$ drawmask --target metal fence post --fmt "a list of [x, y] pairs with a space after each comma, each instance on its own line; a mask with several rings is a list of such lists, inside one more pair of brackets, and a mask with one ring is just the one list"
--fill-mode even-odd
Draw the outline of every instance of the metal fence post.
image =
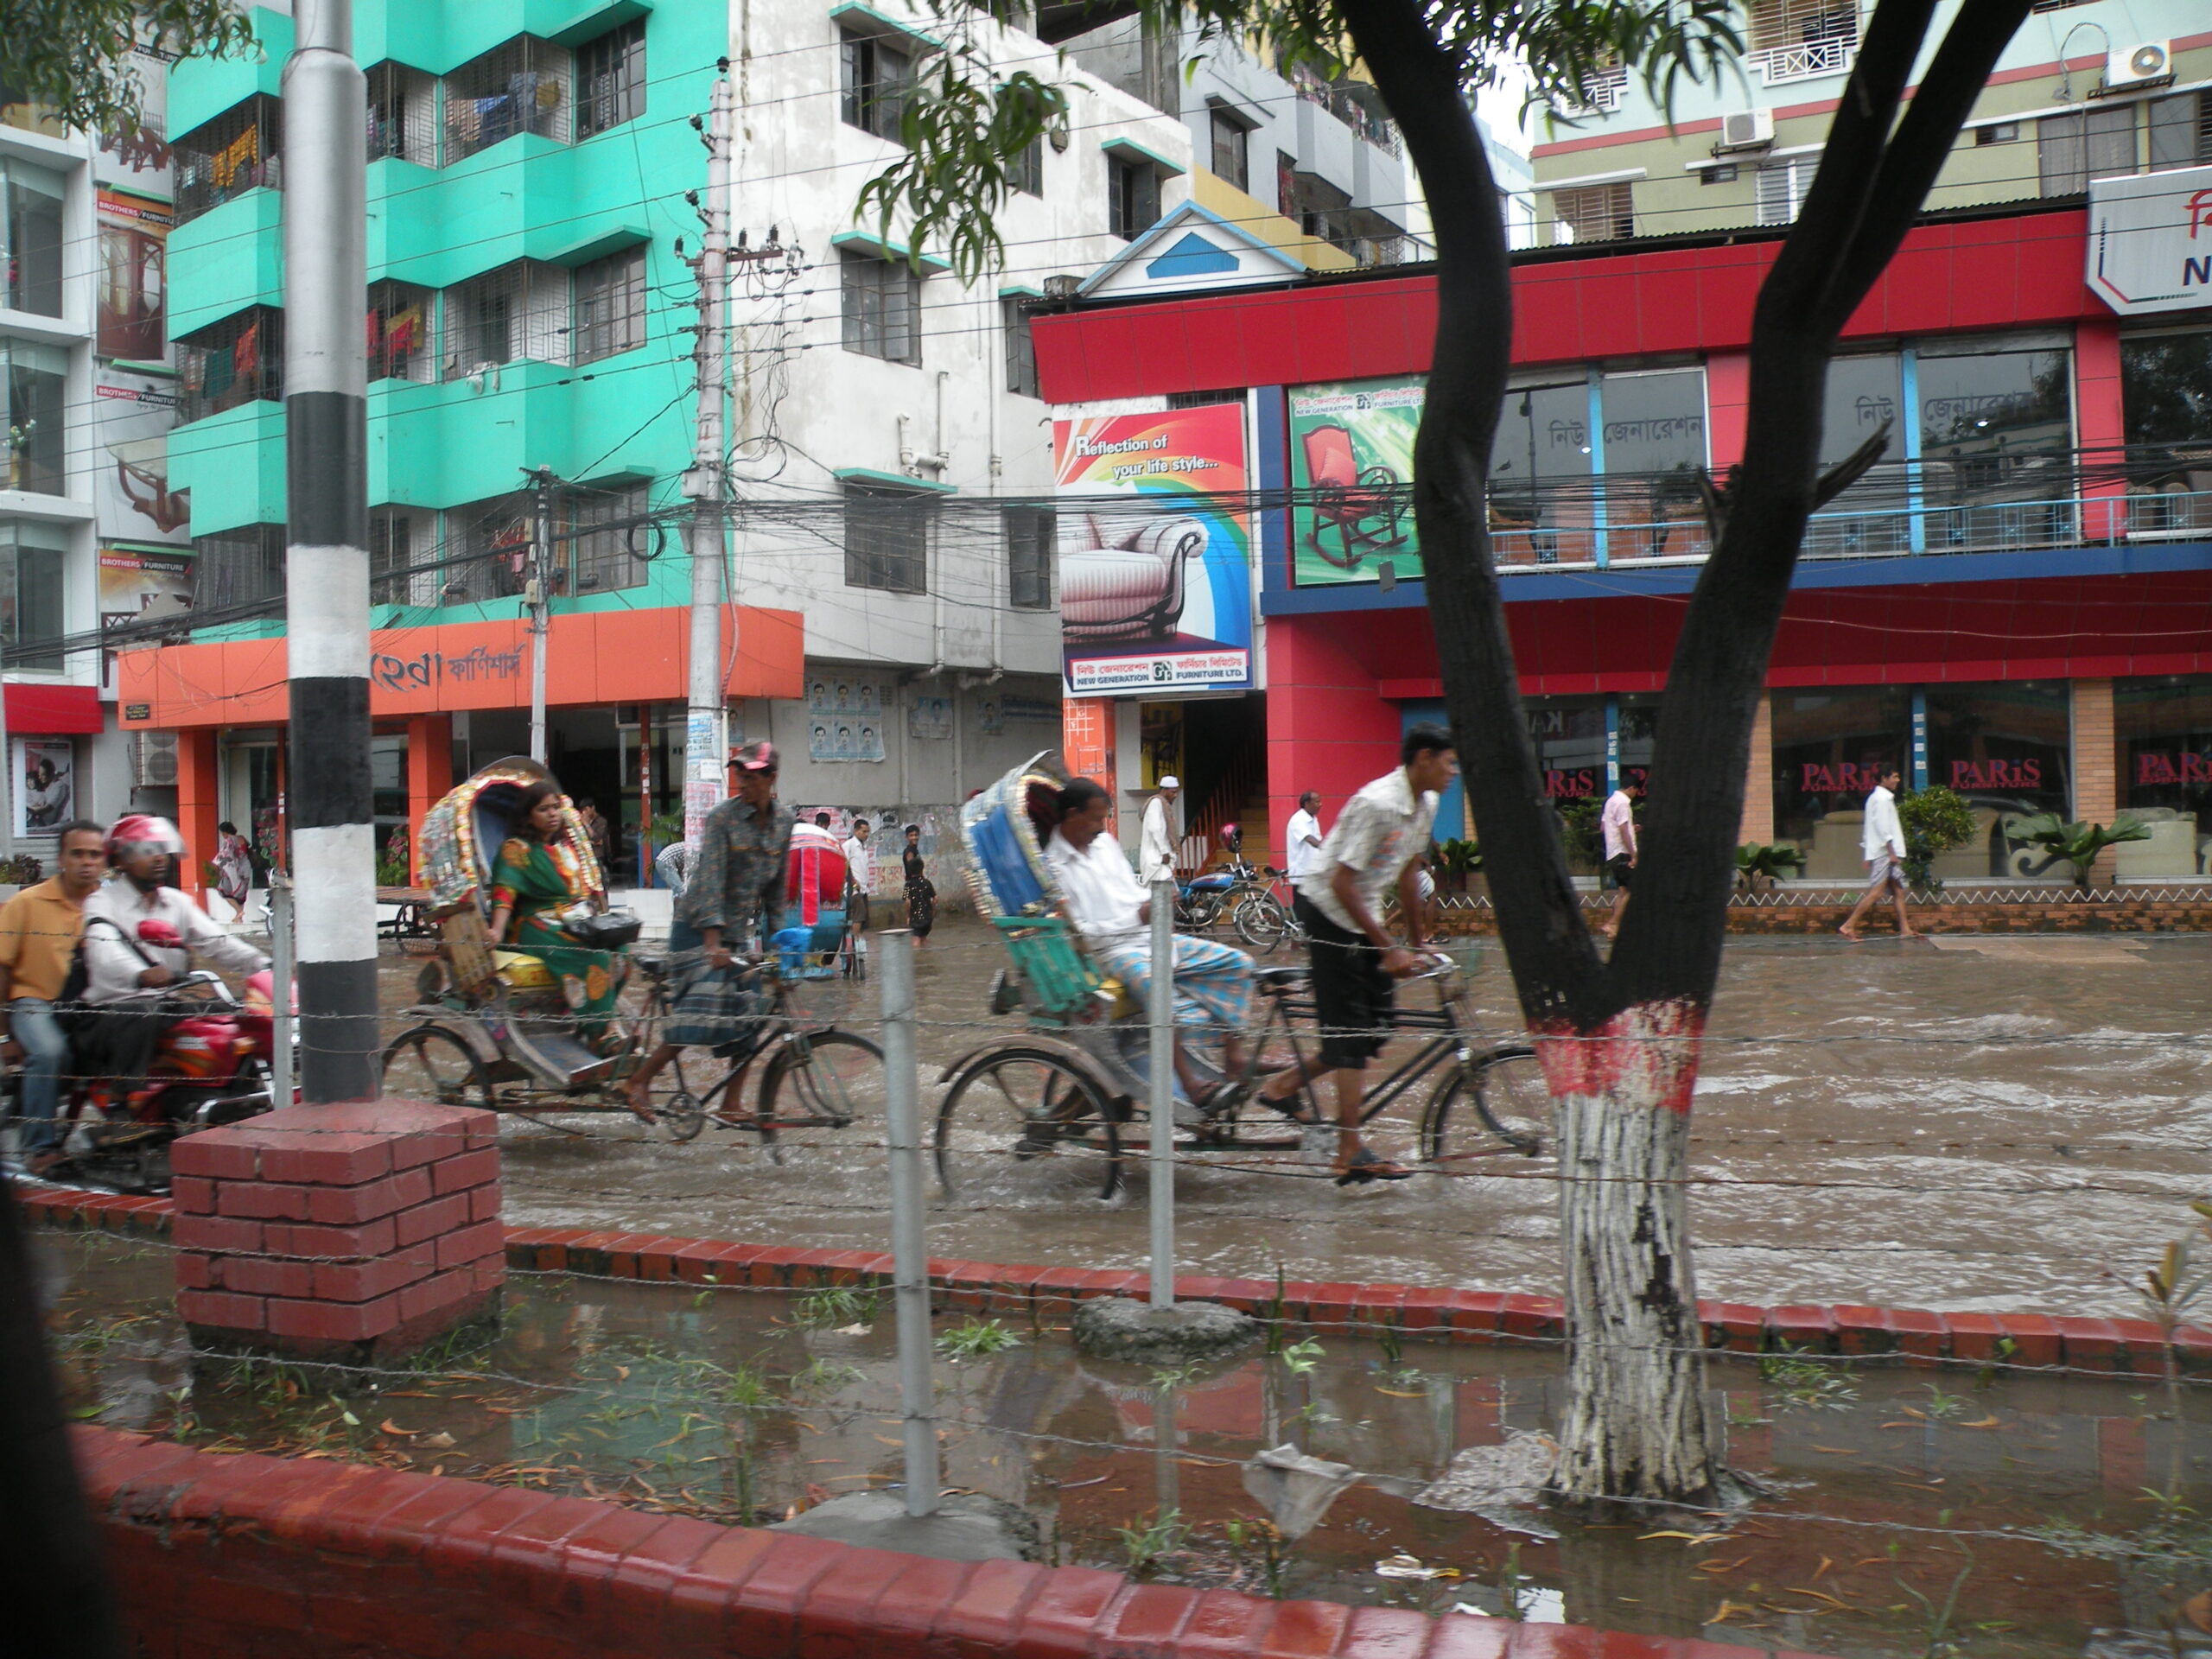
[[268, 895], [271, 938], [272, 1012], [270, 1069], [271, 1109], [292, 1105], [294, 1095], [294, 982], [295, 962], [292, 882], [287, 872], [272, 869], [269, 877]]
[[940, 1505], [941, 1472], [935, 1426], [931, 1357], [933, 1343], [925, 1230], [925, 1191], [918, 1120], [918, 1071], [915, 1027], [916, 1008], [912, 931], [895, 928], [880, 933], [878, 962], [886, 1074], [886, 1107], [891, 1179], [894, 1296], [905, 1458], [906, 1513], [917, 1518], [934, 1514]]
[[1174, 1300], [1174, 1241], [1173, 1140], [1174, 1125], [1173, 991], [1175, 883], [1170, 879], [1153, 883], [1150, 914], [1152, 935], [1149, 995], [1150, 1236], [1150, 1305], [1157, 1308], [1172, 1306]]

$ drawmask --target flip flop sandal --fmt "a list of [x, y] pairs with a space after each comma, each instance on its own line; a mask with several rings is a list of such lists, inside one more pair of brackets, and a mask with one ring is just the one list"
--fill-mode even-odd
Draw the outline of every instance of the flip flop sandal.
[[1363, 1147], [1355, 1155], [1350, 1166], [1335, 1177], [1335, 1185], [1346, 1186], [1379, 1181], [1400, 1181], [1412, 1179], [1415, 1173], [1388, 1162], [1376, 1156], [1370, 1149]]

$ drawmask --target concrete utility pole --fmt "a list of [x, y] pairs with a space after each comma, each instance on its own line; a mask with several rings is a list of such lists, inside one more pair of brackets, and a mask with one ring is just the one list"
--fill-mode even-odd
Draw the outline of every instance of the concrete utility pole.
[[725, 318], [730, 213], [733, 90], [722, 60], [704, 133], [709, 152], [707, 191], [700, 210], [705, 231], [702, 251], [695, 264], [699, 289], [697, 358], [699, 380], [694, 461], [683, 480], [683, 492], [696, 505], [689, 524], [692, 577], [684, 785], [684, 838], [697, 842], [708, 812], [722, 798], [726, 785], [721, 623], [723, 555], [723, 509], [727, 493], [724, 435]]
[[379, 1090], [370, 712], [365, 434], [365, 76], [352, 57], [352, 0], [299, 0], [294, 8], [296, 46], [282, 73], [286, 119], [286, 190], [283, 193], [285, 322], [283, 368], [287, 433], [287, 626], [289, 676], [290, 814], [296, 880], [302, 1100], [309, 1104], [374, 1100]]
[[550, 469], [541, 467], [531, 473], [535, 488], [531, 552], [524, 594], [530, 615], [531, 670], [531, 696], [530, 731], [531, 759], [543, 766], [548, 761], [546, 702], [548, 647], [550, 644], [550, 585], [553, 560], [553, 512], [552, 493], [556, 480]]

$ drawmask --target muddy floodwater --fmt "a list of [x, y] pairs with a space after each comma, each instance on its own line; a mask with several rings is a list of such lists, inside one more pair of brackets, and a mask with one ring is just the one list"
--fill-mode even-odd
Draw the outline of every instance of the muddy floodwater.
[[[1551, 1428], [1564, 1394], [1555, 1353], [1282, 1332], [1239, 1359], [1174, 1375], [1083, 1359], [1059, 1330], [948, 1312], [938, 1316], [936, 1378], [947, 1486], [1016, 1504], [1036, 1522], [1042, 1559], [1249, 1592], [1574, 1624], [1874, 1659], [1928, 1655], [2127, 1659], [2195, 1651], [2212, 1575], [2212, 1408], [2202, 1389], [2120, 1382], [1716, 1358], [1710, 1376], [1730, 1462], [1766, 1489], [1751, 1510], [1725, 1517], [1666, 1511], [1639, 1525], [1580, 1527], [1537, 1508], [1464, 1514], [1415, 1501], [1459, 1453]], [[476, 1345], [369, 1376], [191, 1356], [170, 1309], [167, 1251], [97, 1235], [41, 1235], [71, 1408], [77, 1417], [222, 1449], [313, 1454], [597, 1497], [734, 1524], [779, 1520], [836, 1494], [900, 1482], [895, 1368], [888, 1306], [861, 1293], [786, 1294], [517, 1274], [499, 1332]], [[1282, 1539], [1245, 1480], [1247, 1459], [1287, 1442], [1357, 1475], [1303, 1538]]]
[[[2205, 1194], [2212, 1096], [2212, 938], [1951, 936], [1921, 944], [1749, 938], [1730, 944], [1695, 1107], [1694, 1217], [1701, 1294], [1754, 1303], [1862, 1301], [1949, 1310], [2027, 1308], [2113, 1314], [2137, 1312], [2128, 1285], [2188, 1220], [2186, 1200]], [[1339, 1191], [1295, 1154], [1193, 1160], [1178, 1179], [1178, 1256], [1186, 1274], [1441, 1284], [1548, 1292], [1556, 1289], [1554, 1190], [1549, 1158], [1486, 1157], [1398, 1185]], [[511, 1118], [504, 1136], [508, 1221], [850, 1248], [885, 1249], [887, 1192], [880, 1116], [765, 1156], [756, 1137], [716, 1128], [683, 1146], [613, 1116], [573, 1115], [537, 1122]], [[931, 1253], [950, 1258], [1123, 1268], [1145, 1262], [1147, 1219], [1141, 1179], [1113, 1201], [1012, 1180], [938, 1204], [931, 1218]], [[946, 923], [918, 956], [925, 1118], [936, 1112], [944, 1064], [982, 1043], [1018, 1037], [1019, 1021], [988, 1013], [998, 944], [973, 924]], [[1472, 979], [1477, 1004], [1501, 1039], [1517, 1025], [1502, 955], [1485, 943]], [[874, 987], [810, 986], [813, 1005], [869, 1032], [877, 1016]], [[397, 1010], [414, 964], [386, 959], [387, 1007]]]

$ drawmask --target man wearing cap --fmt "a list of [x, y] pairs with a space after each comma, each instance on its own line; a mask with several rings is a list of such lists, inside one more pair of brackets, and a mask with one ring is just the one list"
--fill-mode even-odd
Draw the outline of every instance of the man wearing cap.
[[709, 812], [671, 929], [671, 1014], [661, 1043], [626, 1084], [629, 1105], [643, 1119], [652, 1121], [649, 1091], [653, 1078], [683, 1046], [699, 1045], [724, 1048], [743, 1041], [758, 1019], [760, 1002], [751, 970], [737, 967], [734, 949], [778, 912], [783, 902], [789, 845], [796, 814], [774, 798], [779, 759], [772, 743], [761, 741], [742, 746], [729, 757], [734, 794]]
[[1172, 774], [1160, 777], [1155, 792], [1147, 800], [1141, 817], [1141, 843], [1139, 867], [1140, 880], [1147, 890], [1156, 880], [1175, 880], [1174, 858], [1173, 805], [1180, 792], [1179, 777]]

